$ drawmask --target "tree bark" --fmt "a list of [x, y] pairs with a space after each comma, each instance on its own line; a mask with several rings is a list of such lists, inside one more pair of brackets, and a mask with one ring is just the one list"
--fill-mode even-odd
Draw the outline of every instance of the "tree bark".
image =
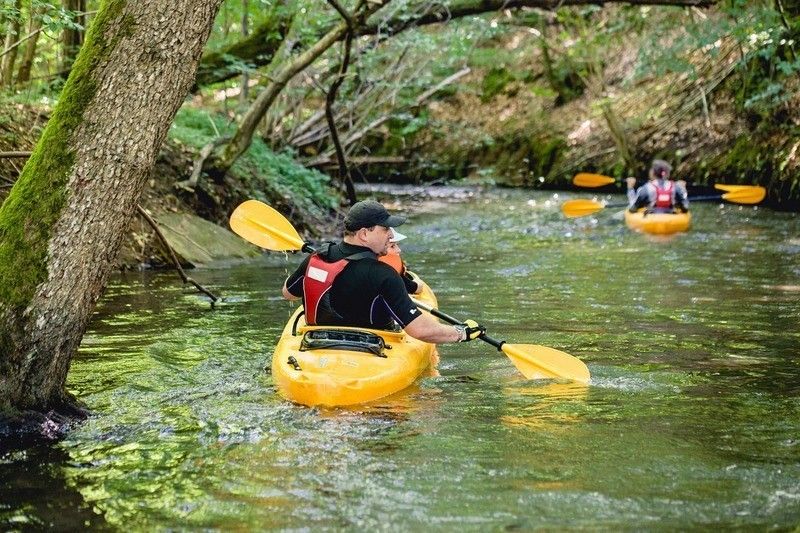
[[172, 121], [194, 79], [199, 58], [222, 0], [149, 0], [145, 2], [106, 0], [94, 20], [54, 111], [32, 155], [0, 210], [0, 410], [25, 409], [45, 410], [68, 400], [64, 386], [70, 361], [80, 343], [95, 304], [102, 293], [142, 191]]

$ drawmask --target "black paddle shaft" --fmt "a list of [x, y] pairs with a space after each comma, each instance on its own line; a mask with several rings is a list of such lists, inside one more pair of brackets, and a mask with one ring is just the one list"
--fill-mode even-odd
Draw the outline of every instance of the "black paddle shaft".
[[[427, 306], [421, 306], [417, 301], [417, 305], [423, 309], [429, 312], [433, 315], [444, 320], [449, 323], [455, 325], [463, 325], [463, 322], [434, 308]], [[502, 345], [506, 342], [494, 339], [483, 333], [479, 338], [498, 349], [498, 351], [502, 351]]]
[[[719, 194], [717, 195], [699, 196], [687, 198], [689, 202], [700, 202], [709, 201], [724, 200], [723, 195]], [[602, 208], [610, 208], [629, 207], [629, 203], [613, 203], [605, 204]]]

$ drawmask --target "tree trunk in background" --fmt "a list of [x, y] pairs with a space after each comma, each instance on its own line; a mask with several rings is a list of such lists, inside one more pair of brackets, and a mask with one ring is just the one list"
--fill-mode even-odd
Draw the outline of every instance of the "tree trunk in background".
[[142, 191], [174, 116], [193, 82], [199, 58], [222, 0], [150, 0], [144, 1], [106, 0], [98, 12], [50, 119], [32, 155], [0, 210], [0, 410], [29, 409], [44, 410], [70, 401], [64, 387], [71, 358], [77, 350], [96, 303], [102, 293]]
[[[0, 67], [0, 76], [2, 76], [2, 84], [6, 86], [10, 86], [14, 84], [13, 73], [18, 51], [18, 47], [14, 46], [20, 38], [20, 32], [22, 24], [22, 19], [21, 15], [12, 20], [8, 21], [4, 44], [4, 53]], [[14, 5], [17, 12], [21, 11], [22, 4], [21, 0], [15, 0]], [[12, 45], [15, 48], [11, 49]]]
[[[242, 35], [243, 39], [246, 39], [249, 33], [248, 25], [249, 21], [248, 4], [248, 0], [242, 0]], [[247, 102], [248, 92], [249, 76], [247, 71], [242, 73], [240, 99], [240, 105], [244, 106]]]
[[[61, 72], [65, 73], [64, 76], [68, 74], [83, 43], [85, 30], [81, 29], [65, 28], [62, 33], [62, 53]], [[85, 13], [86, 9], [86, 0], [63, 0], [63, 5], [66, 10], [73, 12]], [[85, 15], [80, 15], [74, 21], [85, 28]]]
[[22, 60], [20, 64], [16, 81], [17, 85], [25, 83], [29, 81], [38, 41], [39, 37], [39, 33], [35, 33], [41, 29], [42, 25], [42, 20], [41, 16], [43, 12], [40, 8], [39, 10], [32, 14], [28, 34], [36, 34], [28, 40], [25, 44]]
[[267, 20], [255, 28], [248, 37], [234, 44], [204, 56], [198, 69], [195, 89], [198, 87], [227, 80], [236, 76], [241, 72], [238, 66], [232, 63], [232, 59], [236, 62], [243, 61], [248, 63], [255, 68], [270, 64], [273, 59], [275, 53], [280, 47], [292, 23], [295, 11], [285, 6], [285, 2], [281, 1], [276, 4]]

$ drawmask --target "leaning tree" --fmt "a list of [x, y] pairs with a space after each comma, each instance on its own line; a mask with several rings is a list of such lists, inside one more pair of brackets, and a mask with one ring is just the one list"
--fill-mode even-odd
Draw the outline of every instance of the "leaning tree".
[[95, 304], [103, 292], [124, 235], [171, 122], [194, 81], [197, 65], [222, 0], [105, 0], [97, 13], [50, 119], [34, 151], [0, 210], [0, 413], [24, 409], [46, 410], [69, 404], [65, 383], [70, 360], [79, 346]]

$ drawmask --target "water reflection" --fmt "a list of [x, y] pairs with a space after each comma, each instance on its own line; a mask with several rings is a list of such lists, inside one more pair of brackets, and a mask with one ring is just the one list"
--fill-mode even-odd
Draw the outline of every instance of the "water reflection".
[[57, 530], [68, 531], [93, 530], [99, 531], [114, 530], [105, 521], [101, 511], [85, 500], [79, 489], [71, 485], [65, 477], [63, 466], [74, 461], [66, 451], [48, 442], [25, 442], [13, 444], [7, 441], [0, 443], [0, 527], [5, 531]]
[[571, 424], [579, 423], [581, 419], [581, 413], [585, 412], [585, 402], [589, 393], [589, 386], [581, 383], [532, 382], [522, 386], [510, 386], [503, 389], [506, 398], [507, 414], [502, 415], [501, 422], [509, 427], [539, 431], [568, 431]]

